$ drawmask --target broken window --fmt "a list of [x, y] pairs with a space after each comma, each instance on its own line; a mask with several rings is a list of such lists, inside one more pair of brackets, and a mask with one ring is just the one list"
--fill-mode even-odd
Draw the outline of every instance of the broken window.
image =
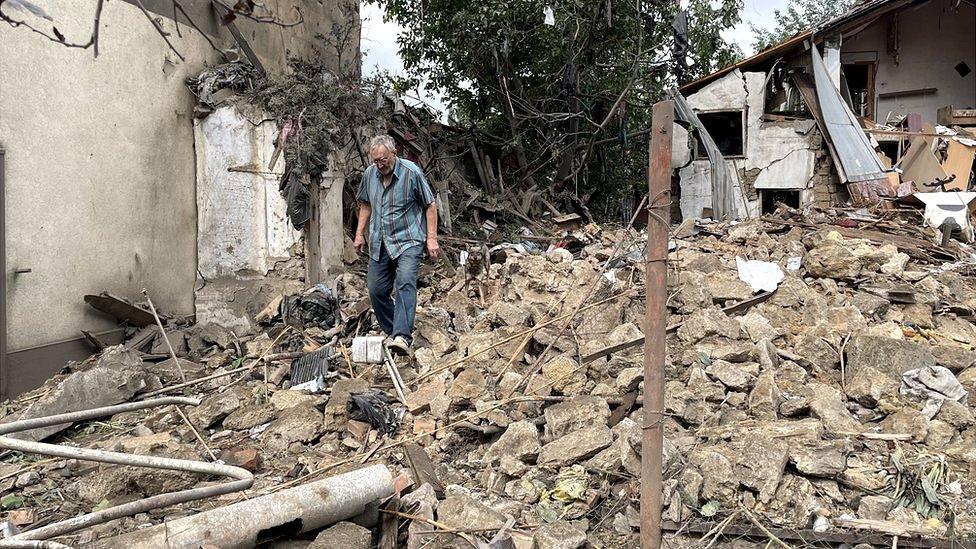
[[[698, 113], [698, 118], [716, 144], [723, 156], [728, 157], [744, 156], [745, 137], [744, 111], [740, 110], [727, 111], [703, 112]], [[707, 156], [700, 139], [697, 151], [697, 156], [702, 158]]]
[[763, 190], [760, 192], [762, 201], [761, 204], [762, 214], [770, 214], [774, 212], [779, 204], [784, 204], [792, 208], [800, 208], [800, 191], [792, 190]]

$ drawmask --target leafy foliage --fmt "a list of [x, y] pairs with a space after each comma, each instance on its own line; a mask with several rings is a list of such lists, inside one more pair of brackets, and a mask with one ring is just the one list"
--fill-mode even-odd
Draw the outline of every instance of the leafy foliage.
[[[386, 16], [406, 29], [398, 39], [401, 57], [409, 76], [405, 84], [412, 88], [423, 82], [426, 88], [439, 91], [451, 104], [451, 114], [458, 123], [471, 127], [517, 159], [517, 165], [506, 181], [553, 183], [559, 188], [572, 185], [584, 201], [597, 191], [605, 201], [630, 191], [630, 187], [643, 181], [646, 164], [646, 134], [626, 137], [647, 127], [652, 103], [661, 98], [664, 90], [676, 84], [673, 21], [678, 8], [673, 1], [642, 2], [638, 0], [558, 0], [548, 4], [525, 0], [484, 0], [477, 2], [442, 0], [416, 2], [409, 0], [367, 0], [386, 9]], [[734, 61], [741, 53], [718, 33], [738, 22], [741, 0], [691, 0], [688, 12], [689, 66], [681, 72], [685, 80], [698, 78]], [[552, 8], [555, 24], [545, 24], [545, 8]]]
[[290, 120], [296, 130], [285, 144], [284, 155], [289, 164], [304, 172], [318, 173], [327, 162], [328, 153], [341, 148], [350, 139], [349, 128], [368, 123], [368, 114], [373, 112], [361, 86], [345, 82], [318, 64], [292, 59], [290, 65], [292, 70], [287, 74], [279, 76], [270, 76], [259, 81], [252, 93], [252, 100], [266, 109], [278, 122], [279, 128]]
[[797, 34], [820, 24], [844, 13], [856, 4], [858, 0], [790, 0], [786, 10], [774, 10], [775, 25], [771, 28], [763, 28], [750, 25], [756, 36], [756, 50], [760, 51], [788, 39]]

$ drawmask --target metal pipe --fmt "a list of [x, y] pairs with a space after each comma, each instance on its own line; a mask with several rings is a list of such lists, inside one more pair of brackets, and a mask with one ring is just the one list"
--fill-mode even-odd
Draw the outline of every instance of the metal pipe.
[[394, 492], [393, 476], [385, 465], [374, 465], [253, 499], [211, 510], [96, 542], [93, 546], [100, 549], [194, 549], [204, 546], [216, 546], [222, 549], [250, 548], [282, 536], [291, 536], [318, 529], [363, 513], [370, 504], [389, 496]]
[[0, 548], [21, 546], [10, 543], [21, 543], [27, 540], [41, 540], [69, 533], [79, 529], [158, 508], [244, 490], [253, 485], [253, 475], [245, 469], [221, 464], [71, 447], [16, 439], [3, 435], [54, 425], [77, 422], [113, 414], [172, 404], [198, 405], [200, 400], [182, 397], [167, 397], [156, 399], [30, 419], [0, 425], [0, 447], [23, 452], [121, 465], [144, 467], [197, 473], [220, 476], [236, 479], [232, 482], [158, 495], [72, 518], [22, 533], [5, 540], [0, 540]]
[[674, 104], [669, 100], [653, 105], [648, 169], [649, 201], [645, 273], [646, 305], [644, 332], [644, 380], [641, 484], [640, 505], [640, 536], [642, 549], [660, 549], [662, 541], [662, 476], [663, 446], [664, 368], [666, 352], [667, 276], [671, 174], [671, 137], [673, 124]]
[[405, 384], [400, 376], [399, 371], [389, 349], [384, 346], [385, 362], [388, 374], [391, 378], [396, 392], [401, 402], [405, 405], [407, 405], [407, 401], [405, 395]]

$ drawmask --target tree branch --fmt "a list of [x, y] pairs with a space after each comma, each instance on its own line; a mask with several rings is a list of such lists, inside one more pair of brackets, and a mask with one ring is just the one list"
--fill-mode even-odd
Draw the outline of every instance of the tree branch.
[[238, 10], [233, 7], [226, 4], [221, 0], [212, 0], [217, 4], [236, 16], [240, 16], [255, 22], [274, 25], [286, 28], [298, 26], [304, 23], [304, 16], [301, 10], [297, 5], [293, 6], [298, 15], [298, 20], [294, 22], [288, 23], [282, 21], [276, 17], [271, 17], [257, 16], [251, 13]]
[[57, 36], [53, 36], [43, 31], [38, 29], [25, 21], [12, 18], [2, 12], [2, 4], [0, 4], [0, 21], [5, 22], [14, 28], [20, 27], [24, 27], [31, 31], [65, 47], [71, 48], [86, 49], [90, 47], [94, 47], [94, 57], [97, 58], [99, 52], [98, 47], [99, 28], [102, 9], [104, 4], [104, 0], [98, 0], [95, 12], [93, 30], [88, 42], [82, 43], [67, 42], [62, 38]]
[[185, 62], [185, 59], [170, 41], [167, 34], [157, 21], [151, 16], [144, 6], [141, 0], [135, 0], [138, 6], [142, 12], [151, 23], [155, 29], [165, 41], [169, 47], [180, 60]]

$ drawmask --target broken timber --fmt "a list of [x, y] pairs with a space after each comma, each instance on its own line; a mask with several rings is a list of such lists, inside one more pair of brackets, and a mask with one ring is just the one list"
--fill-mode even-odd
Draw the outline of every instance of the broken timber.
[[665, 393], [664, 386], [664, 368], [666, 360], [667, 272], [669, 232], [670, 185], [672, 176], [671, 151], [674, 105], [670, 100], [655, 103], [652, 113], [648, 176], [648, 215], [645, 275], [645, 337], [643, 366], [645, 385], [643, 404], [643, 424], [640, 478], [640, 542], [642, 549], [660, 549], [662, 541], [663, 426]]
[[443, 485], [437, 477], [432, 463], [426, 452], [416, 443], [410, 442], [403, 445], [410, 468], [414, 475], [414, 479], [419, 486], [425, 483], [430, 484], [438, 498], [441, 499], [445, 497], [445, 490]]
[[828, 228], [835, 231], [848, 238], [857, 238], [869, 240], [881, 244], [892, 243], [901, 251], [916, 259], [931, 261], [935, 258], [952, 261], [958, 260], [957, 256], [944, 249], [926, 241], [902, 235], [845, 227], [837, 225], [816, 225], [808, 223], [774, 219], [767, 216], [760, 219], [765, 222], [787, 226], [795, 226], [813, 229]]
[[84, 301], [95, 309], [110, 315], [133, 326], [140, 327], [155, 325], [155, 320], [153, 316], [149, 311], [139, 307], [123, 299], [107, 293], [103, 293], [99, 295], [84, 295]]

